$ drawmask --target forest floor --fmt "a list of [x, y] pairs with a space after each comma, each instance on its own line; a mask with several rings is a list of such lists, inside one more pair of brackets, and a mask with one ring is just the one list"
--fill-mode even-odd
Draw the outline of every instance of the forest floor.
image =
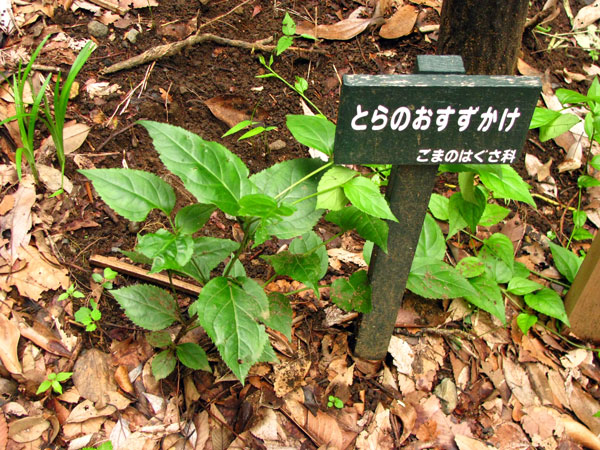
[[[346, 449], [436, 448], [453, 449], [600, 448], [600, 367], [597, 354], [586, 343], [546, 318], [524, 335], [514, 321], [516, 308], [507, 305], [510, 321], [506, 328], [484, 311], [474, 311], [462, 301], [431, 301], [406, 293], [386, 360], [368, 362], [352, 356], [351, 346], [357, 317], [307, 292], [291, 296], [294, 315], [291, 343], [275, 331], [271, 336], [280, 364], [257, 364], [243, 385], [228, 370], [204, 336], [212, 372], [180, 368], [158, 383], [149, 369], [156, 351], [147, 341], [144, 332], [130, 322], [113, 298], [92, 280], [100, 256], [131, 264], [119, 251], [134, 249], [138, 234], [163, 228], [160, 215], [151, 214], [143, 224], [127, 221], [108, 208], [77, 169], [125, 167], [153, 171], [174, 186], [180, 207], [194, 201], [178, 180], [163, 167], [145, 130], [134, 123], [142, 118], [177, 125], [228, 147], [255, 173], [282, 161], [308, 156], [308, 149], [295, 141], [285, 126], [286, 115], [306, 113], [300, 97], [276, 78], [256, 78], [266, 71], [244, 43], [274, 46], [280, 36], [285, 12], [308, 30], [318, 27], [321, 40], [294, 39], [294, 46], [275, 58], [273, 68], [290, 83], [299, 75], [308, 81], [306, 96], [335, 123], [343, 74], [410, 74], [418, 55], [435, 53], [441, 0], [380, 1], [336, 0], [318, 1], [272, 0], [138, 0], [100, 1], [40, 0], [14, 3], [13, 16], [20, 28], [5, 36], [0, 56], [6, 77], [14, 72], [14, 62], [29, 55], [45, 35], [54, 33], [39, 56], [34, 77], [69, 68], [86, 38], [99, 45], [82, 69], [68, 110], [65, 194], [53, 196], [61, 177], [46, 129], [35, 138], [42, 185], [34, 187], [27, 174], [19, 184], [13, 164], [20, 134], [14, 122], [4, 127], [0, 141], [0, 397], [0, 449], [92, 448], [110, 440], [113, 448], [130, 449]], [[521, 159], [514, 167], [532, 187], [538, 208], [511, 202], [512, 214], [495, 229], [513, 240], [517, 260], [553, 279], [560, 280], [544, 237], [551, 234], [565, 245], [573, 228], [572, 207], [577, 205], [577, 178], [585, 168], [585, 158], [571, 147], [575, 137], [541, 143], [536, 132], [530, 132]], [[560, 86], [585, 93], [600, 65], [596, 65], [598, 38], [593, 24], [575, 38], [570, 20], [586, 5], [582, 0], [564, 0], [542, 27], [525, 31], [519, 73], [541, 77], [548, 97]], [[348, 232], [329, 243], [328, 281], [349, 275], [363, 266], [362, 239]], [[106, 68], [156, 47], [185, 39], [198, 31], [213, 36], [176, 54], [109, 74]], [[247, 140], [221, 136], [238, 121], [253, 118], [277, 129]], [[236, 222], [216, 213], [202, 232], [213, 237], [239, 239]], [[102, 315], [96, 330], [88, 332], [74, 320], [74, 312], [96, 300]], [[590, 188], [583, 197], [582, 207], [588, 211], [587, 230], [594, 233], [600, 225], [600, 196]], [[35, 393], [48, 374], [70, 373], [62, 392]], [[436, 183], [435, 192], [447, 197], [456, 191], [456, 180], [445, 175]], [[15, 106], [6, 85], [0, 93], [0, 116], [9, 117]], [[245, 263], [247, 272], [256, 279], [266, 279], [265, 268], [253, 258]], [[298, 289], [297, 283], [281, 277], [272, 287], [285, 293]], [[122, 271], [113, 282], [119, 288], [140, 280]], [[58, 299], [72, 285], [84, 298]], [[574, 252], [588, 251], [591, 240], [572, 243]], [[325, 239], [332, 235], [330, 226], [319, 223], [316, 231]], [[540, 11], [544, 2], [533, 0], [529, 18]], [[177, 300], [184, 306], [195, 299], [181, 291]], [[337, 397], [344, 405], [328, 406], [329, 395]], [[560, 283], [544, 281], [550, 288], [561, 289]], [[274, 241], [270, 253], [286, 243]]]

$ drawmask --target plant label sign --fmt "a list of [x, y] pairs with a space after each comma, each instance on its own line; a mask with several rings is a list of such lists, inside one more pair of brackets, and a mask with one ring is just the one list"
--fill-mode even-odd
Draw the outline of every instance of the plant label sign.
[[393, 164], [386, 191], [390, 207], [399, 222], [389, 222], [388, 254], [375, 247], [369, 268], [372, 293], [372, 311], [361, 316], [353, 352], [360, 358], [377, 360], [385, 357], [394, 328], [437, 173], [437, 166], [441, 164], [510, 164], [516, 162], [521, 152], [541, 87], [540, 80], [531, 77], [495, 76], [465, 76], [462, 60], [459, 56], [422, 55], [417, 57], [417, 75], [348, 75], [343, 81], [334, 147], [334, 161], [339, 164]]
[[345, 75], [343, 81], [335, 142], [335, 162], [339, 164], [395, 164], [416, 165], [463, 164], [511, 164], [518, 160], [541, 88], [540, 79], [531, 77], [436, 74], [407, 75]]

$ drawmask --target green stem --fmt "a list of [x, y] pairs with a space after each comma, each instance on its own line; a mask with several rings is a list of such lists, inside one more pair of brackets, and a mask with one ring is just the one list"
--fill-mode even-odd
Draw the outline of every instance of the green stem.
[[246, 222], [242, 228], [244, 233], [243, 239], [238, 248], [235, 252], [224, 271], [223, 276], [227, 277], [231, 271], [235, 263], [239, 258], [242, 253], [246, 248], [250, 240], [251, 235], [249, 232], [250, 228], [258, 219], [251, 219]]
[[332, 160], [326, 164], [320, 167], [289, 186], [274, 197], [276, 200], [280, 198], [293, 189], [307, 180], [314, 176], [318, 173], [330, 167], [334, 164]]
[[294, 86], [287, 81], [276, 72], [268, 65], [264, 64], [264, 67], [268, 70], [277, 78], [285, 84], [299, 95], [310, 105], [314, 108], [317, 113], [323, 116], [325, 116], [324, 115], [316, 105], [310, 100], [300, 91]]
[[[313, 288], [311, 287], [306, 287], [293, 291], [285, 293], [282, 294], [285, 296], [290, 296], [299, 293], [309, 290], [313, 290]], [[316, 285], [317, 289], [329, 287], [331, 287], [331, 285], [327, 285], [329, 284], [325, 285]]]
[[[575, 232], [578, 229], [574, 222], [574, 226], [571, 232], [567, 243], [566, 247], [568, 250], [570, 246]], [[583, 188], [579, 187], [578, 194], [578, 202], [576, 212], [579, 212], [581, 207], [582, 191], [582, 189]]]
[[342, 186], [334, 186], [317, 192], [315, 192], [304, 197], [296, 200], [291, 203], [291, 205], [294, 205], [303, 201], [334, 190], [339, 188]]
[[570, 285], [557, 280], [553, 279], [542, 274], [536, 271], [530, 270], [531, 273], [541, 278], [551, 282], [562, 286], [566, 288], [570, 288], [571, 287]]

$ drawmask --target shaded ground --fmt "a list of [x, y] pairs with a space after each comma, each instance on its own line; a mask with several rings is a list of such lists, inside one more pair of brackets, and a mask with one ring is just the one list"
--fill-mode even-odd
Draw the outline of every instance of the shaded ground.
[[[134, 9], [122, 17], [98, 10], [109, 27], [108, 35], [94, 38], [99, 46], [81, 72], [79, 94], [70, 102], [69, 117], [92, 128], [82, 146], [68, 157], [66, 175], [73, 184], [72, 193], [51, 199], [43, 189], [35, 202], [32, 242], [58, 272], [47, 277], [57, 284], [37, 292], [13, 289], [2, 293], [0, 329], [8, 346], [16, 322], [21, 322], [17, 357], [23, 374], [0, 365], [3, 416], [0, 420], [0, 448], [81, 448], [110, 439], [116, 448], [416, 448], [556, 448], [599, 447], [600, 419], [593, 416], [598, 410], [600, 372], [593, 352], [563, 342], [541, 327], [524, 337], [515, 325], [504, 329], [483, 313], [472, 314], [462, 302], [431, 302], [409, 295], [397, 321], [398, 329], [386, 361], [375, 363], [353, 359], [348, 345], [355, 320], [331, 305], [308, 294], [293, 297], [294, 323], [292, 344], [276, 333], [271, 336], [282, 365], [257, 365], [244, 387], [229, 374], [205, 335], [197, 337], [209, 352], [214, 373], [180, 370], [159, 384], [151, 378], [148, 360], [154, 353], [141, 331], [130, 323], [111, 296], [102, 294], [91, 280], [91, 255], [120, 256], [119, 250], [132, 250], [138, 232], [155, 231], [163, 226], [158, 215], [151, 215], [144, 224], [131, 223], [110, 211], [75, 169], [91, 167], [129, 167], [156, 172], [175, 187], [180, 207], [192, 200], [179, 181], [162, 167], [146, 132], [133, 122], [144, 118], [184, 127], [208, 140], [221, 142], [243, 159], [253, 174], [282, 160], [308, 156], [307, 150], [293, 139], [285, 127], [285, 115], [303, 113], [300, 98], [279, 80], [255, 78], [265, 71], [250, 50], [207, 42], [186, 49], [177, 55], [105, 76], [99, 74], [106, 67], [160, 45], [183, 39], [196, 30], [248, 42], [281, 36], [281, 22], [287, 10], [295, 20], [331, 24], [346, 18], [364, 1], [248, 1], [232, 11], [241, 2], [227, 1], [189, 2], [164, 0], [155, 7]], [[333, 121], [336, 117], [341, 75], [348, 73], [401, 74], [412, 72], [416, 55], [435, 53], [436, 1], [419, 2], [419, 28], [399, 39], [382, 39], [374, 26], [345, 41], [295, 39], [294, 48], [275, 58], [274, 69], [289, 82], [299, 75], [309, 80], [306, 95]], [[517, 242], [520, 261], [553, 273], [539, 237], [552, 230], [564, 243], [572, 228], [571, 216], [563, 206], [575, 202], [577, 171], [558, 172], [557, 165], [565, 160], [565, 150], [553, 142], [541, 144], [533, 132], [524, 151], [546, 162], [552, 157], [551, 176], [556, 180], [557, 198], [541, 190], [537, 210], [521, 204], [513, 207], [520, 221], [511, 220], [499, 228]], [[567, 40], [567, 47], [547, 52], [552, 37], [528, 32], [524, 37], [523, 60], [542, 73], [553, 88], [564, 86], [585, 92], [591, 80], [582, 67], [593, 64], [590, 54]], [[4, 42], [5, 51], [34, 47], [45, 32], [61, 30], [72, 39], [89, 38], [88, 24], [95, 16], [84, 9], [66, 12], [57, 4], [52, 18], [42, 15], [23, 26], [24, 36], [11, 35]], [[213, 107], [253, 116], [278, 129], [247, 141], [220, 137], [230, 128], [206, 106], [210, 99]], [[356, 269], [363, 242], [351, 233], [333, 241], [328, 247], [346, 252], [330, 260], [328, 279], [347, 275]], [[95, 296], [103, 313], [99, 330], [86, 333], [73, 321], [73, 311]], [[65, 382], [68, 396], [34, 395], [47, 373], [70, 372], [78, 360], [78, 378]], [[38, 63], [68, 67], [76, 52], [57, 42], [39, 56]], [[235, 223], [217, 214], [204, 232], [210, 236], [236, 238]], [[59, 303], [58, 295], [74, 281], [86, 299]], [[551, 24], [553, 33], [570, 31], [569, 21], [563, 8]], [[245, 263], [249, 275], [265, 280], [265, 269], [253, 258]], [[448, 197], [457, 182], [450, 177], [442, 177], [435, 190]], [[91, 98], [95, 82], [108, 82], [115, 92]], [[14, 150], [6, 139], [2, 144], [3, 164], [14, 159]], [[299, 287], [282, 278], [272, 288], [286, 293]], [[15, 194], [17, 183], [3, 181], [3, 197]], [[329, 394], [344, 401], [344, 408], [327, 407]], [[95, 397], [97, 391], [119, 393], [107, 401]], [[122, 287], [136, 280], [120, 274], [115, 283]], [[3, 223], [5, 246], [15, 232]], [[567, 85], [565, 70], [583, 77]], [[140, 32], [134, 44], [124, 36], [132, 29]], [[323, 223], [316, 230], [327, 239], [331, 229]], [[28, 271], [33, 262], [27, 264], [12, 267], [13, 272]], [[261, 251], [273, 254], [281, 244], [276, 242]], [[515, 167], [534, 184], [522, 162]], [[42, 151], [39, 162], [56, 163]], [[16, 17], [37, 13], [16, 8]], [[542, 8], [540, 2], [533, 2], [531, 16]], [[187, 305], [192, 299], [181, 294], [180, 302]], [[583, 5], [571, 0], [573, 12]], [[589, 249], [589, 240], [575, 248]], [[128, 103], [126, 94], [137, 87]]]

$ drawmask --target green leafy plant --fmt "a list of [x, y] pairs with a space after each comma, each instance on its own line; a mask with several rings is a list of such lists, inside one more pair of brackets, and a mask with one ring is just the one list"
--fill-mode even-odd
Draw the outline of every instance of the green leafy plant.
[[47, 379], [42, 382], [36, 392], [36, 396], [52, 388], [53, 391], [59, 394], [63, 393], [61, 382], [62, 383], [67, 380], [72, 376], [72, 372], [61, 372], [57, 373], [51, 373], [47, 375]]
[[[302, 283], [319, 295], [319, 282], [327, 272], [328, 260], [324, 241], [312, 230], [327, 208], [332, 211], [327, 219], [340, 226], [341, 231], [332, 240], [348, 229], [354, 229], [365, 238], [386, 249], [388, 227], [383, 219], [396, 220], [376, 184], [356, 172], [316, 159], [300, 159], [282, 162], [251, 176], [243, 162], [220, 143], [211, 142], [178, 127], [149, 121], [141, 121], [153, 140], [154, 146], [165, 166], [178, 177], [198, 202], [174, 212], [175, 194], [171, 186], [153, 174], [133, 169], [97, 169], [79, 171], [91, 180], [98, 194], [115, 212], [132, 221], [143, 221], [151, 210], [157, 209], [165, 215], [170, 228], [139, 236], [135, 252], [129, 252], [127, 256], [151, 262], [151, 272], [167, 271], [190, 277], [203, 286], [198, 298], [185, 312], [168, 290], [149, 285], [134, 285], [111, 291], [132, 322], [145, 329], [162, 334], [150, 338], [161, 351], [155, 358], [152, 369], [159, 379], [172, 372], [178, 361], [191, 368], [208, 369], [201, 347], [182, 344], [181, 339], [192, 327], [202, 326], [233, 373], [243, 382], [252, 364], [277, 360], [264, 327], [278, 330], [290, 339], [292, 313], [286, 294], [264, 292], [269, 280], [260, 283], [246, 275], [241, 256], [274, 236], [281, 239], [291, 239], [288, 249], [273, 255], [263, 255], [262, 259], [272, 266], [275, 276], [287, 276]], [[332, 156], [335, 126], [321, 116], [288, 116], [286, 124], [297, 141]], [[331, 291], [331, 299], [346, 308], [364, 311], [370, 310], [370, 292], [364, 271], [335, 282]], [[235, 218], [242, 228], [242, 242], [195, 235], [205, 224], [216, 209]], [[180, 327], [176, 336], [168, 339], [164, 331], [175, 323]], [[214, 271], [223, 262], [222, 269]]]
[[74, 283], [72, 283], [67, 289], [66, 291], [59, 295], [58, 300], [59, 301], [63, 301], [69, 299], [75, 299], [85, 298], [85, 295], [80, 291], [79, 291]]
[[344, 408], [344, 402], [339, 398], [335, 396], [331, 395], [328, 396], [328, 400], [327, 407], [331, 408], [335, 406], [335, 408], [340, 409]]
[[112, 282], [116, 277], [119, 274], [113, 270], [109, 267], [107, 267], [103, 270], [103, 274], [93, 273], [92, 276], [93, 281], [101, 285], [105, 289], [109, 289], [107, 290], [113, 289], [113, 284]]
[[[283, 35], [279, 38], [277, 43], [275, 52], [277, 57], [278, 56], [290, 47], [293, 43], [294, 39], [297, 35], [296, 34], [296, 24], [287, 11], [282, 21], [282, 31]], [[317, 40], [314, 36], [306, 34], [298, 35], [303, 38], [313, 40]]]
[[97, 330], [97, 323], [101, 318], [101, 312], [99, 311], [97, 302], [92, 299], [89, 301], [91, 308], [86, 307], [82, 307], [77, 310], [74, 315], [76, 321], [81, 324], [85, 326], [85, 330], [90, 332]]
[[86, 447], [82, 450], [113, 450], [113, 446], [111, 441], [107, 441], [101, 444], [96, 447]]
[[82, 49], [75, 60], [61, 88], [60, 72], [55, 84], [53, 100], [53, 110], [52, 110], [46, 97], [44, 95], [44, 107], [45, 123], [51, 134], [54, 145], [61, 170], [61, 188], [54, 195], [59, 194], [63, 192], [62, 188], [66, 161], [65, 156], [63, 133], [68, 103], [73, 83], [76, 77], [97, 46], [93, 41], [88, 41]]

